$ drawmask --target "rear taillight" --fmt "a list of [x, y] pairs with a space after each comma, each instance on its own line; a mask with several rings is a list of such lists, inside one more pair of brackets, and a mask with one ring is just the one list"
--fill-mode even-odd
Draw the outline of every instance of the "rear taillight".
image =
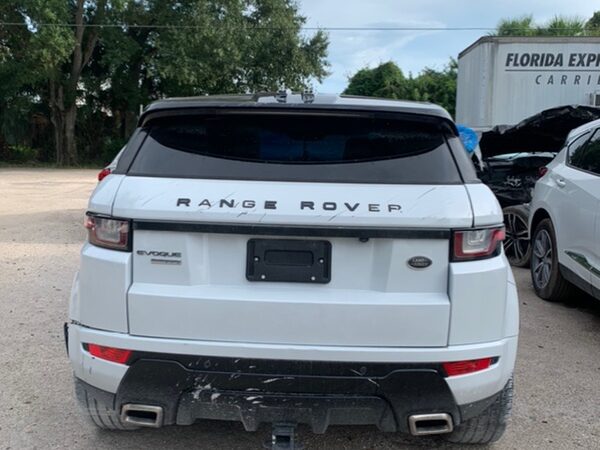
[[504, 227], [498, 227], [496, 228], [489, 228], [469, 230], [463, 230], [455, 231], [453, 237], [453, 261], [464, 261], [482, 259], [488, 258], [500, 254], [502, 241], [505, 239], [505, 231]]
[[485, 358], [474, 360], [459, 361], [449, 362], [443, 363], [442, 365], [445, 372], [448, 377], [463, 375], [480, 371], [489, 368], [494, 362], [498, 358], [491, 358], [487, 357], [489, 358]]
[[104, 346], [99, 345], [95, 344], [84, 344], [84, 347], [87, 347], [87, 351], [93, 356], [105, 360], [121, 364], [127, 364], [132, 354], [132, 351], [123, 349]]
[[542, 166], [538, 168], [538, 177], [540, 178], [544, 176], [548, 171], [548, 167], [544, 166]]
[[111, 169], [108, 168], [104, 168], [99, 172], [97, 177], [99, 182], [101, 181], [107, 176], [111, 173]]
[[109, 218], [88, 214], [85, 219], [84, 225], [88, 232], [88, 239], [90, 243], [96, 246], [115, 250], [126, 251], [131, 251], [130, 224], [128, 220]]

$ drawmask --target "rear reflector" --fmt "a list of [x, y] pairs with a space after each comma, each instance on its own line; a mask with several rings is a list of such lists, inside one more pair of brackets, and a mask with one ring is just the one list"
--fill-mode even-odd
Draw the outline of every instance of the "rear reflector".
[[445, 372], [448, 377], [463, 375], [480, 371], [486, 369], [490, 367], [494, 359], [495, 358], [491, 358], [486, 358], [474, 360], [461, 361], [442, 363]]
[[131, 356], [132, 352], [131, 350], [128, 350], [103, 346], [98, 345], [94, 344], [87, 344], [87, 349], [91, 355], [101, 359], [121, 364], [126, 364]]
[[111, 173], [111, 169], [105, 168], [99, 172], [97, 177], [99, 182], [101, 181], [107, 176]]

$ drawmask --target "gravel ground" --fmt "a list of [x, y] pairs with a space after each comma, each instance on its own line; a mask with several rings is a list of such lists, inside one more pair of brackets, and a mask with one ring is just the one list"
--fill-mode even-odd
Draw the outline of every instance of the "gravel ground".
[[[82, 221], [87, 200], [96, 183], [94, 170], [34, 170], [0, 169], [0, 313], [0, 449], [59, 448], [85, 449], [142, 448], [259, 448], [270, 431], [265, 427], [256, 433], [246, 433], [238, 423], [205, 422], [189, 427], [173, 427], [129, 433], [99, 432], [81, 417], [74, 398], [71, 373], [64, 347], [62, 325], [67, 318], [68, 297], [71, 281], [78, 264], [78, 252], [84, 237]], [[505, 436], [494, 448], [501, 449], [564, 448], [600, 448], [600, 304], [583, 297], [575, 300], [575, 306], [545, 303], [534, 296], [527, 270], [515, 269], [521, 300], [521, 341], [515, 378], [516, 382], [515, 407], [511, 424]], [[332, 427], [325, 436], [316, 436], [304, 431], [302, 438], [306, 449], [326, 448], [369, 449], [446, 447], [440, 440], [417, 440], [396, 434], [383, 434], [370, 427]]]

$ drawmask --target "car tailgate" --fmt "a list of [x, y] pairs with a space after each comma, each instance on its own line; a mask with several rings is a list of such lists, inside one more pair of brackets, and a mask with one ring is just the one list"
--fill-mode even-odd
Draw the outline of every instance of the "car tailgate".
[[[127, 177], [122, 183], [113, 207], [113, 216], [134, 218], [133, 252], [133, 283], [128, 292], [129, 329], [133, 335], [240, 342], [317, 345], [382, 346], [443, 346], [447, 345], [450, 310], [448, 289], [449, 229], [471, 227], [471, 209], [464, 185], [366, 185], [354, 184], [234, 181]], [[250, 281], [247, 277], [247, 254], [249, 239], [283, 239], [330, 242], [330, 281], [321, 283]], [[407, 264], [412, 257], [425, 257], [431, 261], [430, 267], [416, 268]]]

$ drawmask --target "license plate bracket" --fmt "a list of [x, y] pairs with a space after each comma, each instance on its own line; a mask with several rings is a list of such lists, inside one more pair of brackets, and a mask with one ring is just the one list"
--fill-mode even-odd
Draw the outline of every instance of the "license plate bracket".
[[329, 283], [331, 279], [331, 242], [322, 240], [278, 239], [249, 239], [247, 245], [247, 254], [246, 277], [248, 281], [277, 282]]

